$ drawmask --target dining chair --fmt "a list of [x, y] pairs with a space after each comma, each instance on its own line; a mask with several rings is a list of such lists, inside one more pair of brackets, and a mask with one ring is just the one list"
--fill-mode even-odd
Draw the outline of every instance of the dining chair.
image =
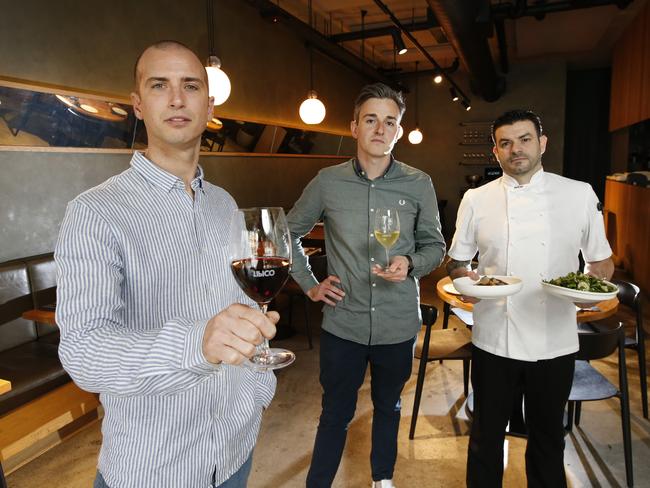
[[471, 333], [466, 327], [431, 330], [436, 321], [438, 312], [436, 308], [425, 304], [420, 305], [423, 324], [416, 345], [415, 356], [419, 361], [414, 402], [410, 428], [409, 439], [413, 439], [414, 437], [422, 394], [427, 362], [444, 359], [463, 360], [463, 374], [464, 396], [468, 396], [471, 355]]
[[[617, 296], [620, 306], [626, 307], [633, 314], [634, 320], [628, 320], [619, 313], [612, 318], [617, 322], [622, 321], [628, 331], [632, 329], [631, 333], [626, 334], [625, 341], [625, 348], [635, 350], [637, 354], [639, 369], [641, 396], [643, 417], [648, 419], [647, 365], [646, 363], [645, 334], [643, 323], [642, 303], [640, 287], [630, 282], [622, 280], [611, 280], [620, 288]], [[588, 332], [596, 330], [608, 329], [612, 328], [611, 321], [599, 321], [597, 322], [590, 322], [581, 327], [581, 332]]]
[[[614, 397], [619, 398], [621, 414], [621, 421], [627, 486], [633, 486], [633, 468], [628, 387], [625, 354], [625, 336], [623, 324], [619, 323], [615, 328], [579, 333], [579, 350], [576, 356], [574, 379], [568, 401], [567, 423], [566, 427], [567, 431], [571, 431], [574, 425], [579, 426], [582, 402], [603, 400]], [[605, 358], [614, 353], [618, 351], [618, 386], [612, 383], [592, 365], [589, 361]]]

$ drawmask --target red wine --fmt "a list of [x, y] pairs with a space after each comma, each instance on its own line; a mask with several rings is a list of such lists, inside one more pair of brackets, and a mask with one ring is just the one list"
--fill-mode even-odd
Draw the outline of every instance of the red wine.
[[288, 278], [290, 269], [290, 260], [280, 257], [258, 257], [256, 258], [251, 258], [236, 260], [231, 263], [231, 269], [238, 284], [248, 296], [259, 304], [269, 303], [283, 287]]

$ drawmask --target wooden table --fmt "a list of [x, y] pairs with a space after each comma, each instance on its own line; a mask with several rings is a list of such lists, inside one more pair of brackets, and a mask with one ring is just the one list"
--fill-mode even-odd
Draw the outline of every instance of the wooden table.
[[87, 98], [81, 98], [74, 96], [56, 95], [56, 98], [62, 102], [73, 111], [79, 114], [103, 121], [114, 122], [122, 122], [128, 119], [128, 112], [118, 104]]
[[319, 222], [320, 223], [315, 224], [310, 232], [304, 236], [304, 239], [315, 241], [324, 241], [324, 224]]
[[[473, 304], [461, 301], [459, 295], [451, 293], [444, 289], [446, 285], [452, 284], [452, 279], [448, 276], [439, 280], [436, 284], [436, 290], [438, 297], [444, 302], [443, 313], [443, 328], [447, 328], [451, 307], [456, 307], [468, 311], [473, 311]], [[595, 304], [595, 308], [586, 310], [580, 309], [577, 314], [577, 322], [580, 323], [596, 321], [606, 318], [616, 313], [619, 303], [617, 298], [613, 298]], [[523, 393], [516, 399], [510, 419], [508, 433], [517, 436], [526, 436], [526, 428], [522, 409]], [[468, 396], [466, 404], [466, 409], [470, 416], [473, 410], [473, 391]]]
[[10, 381], [2, 379], [0, 379], [0, 395], [8, 392], [11, 391], [12, 386]]
[[48, 309], [34, 309], [26, 311], [22, 314], [22, 318], [50, 325], [56, 326], [55, 315], [55, 311]]

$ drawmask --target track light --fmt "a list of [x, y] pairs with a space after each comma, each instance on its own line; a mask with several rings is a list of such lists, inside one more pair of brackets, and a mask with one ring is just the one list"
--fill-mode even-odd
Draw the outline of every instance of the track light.
[[470, 111], [471, 110], [471, 106], [469, 100], [462, 99], [461, 104], [465, 109], [466, 111]]
[[398, 55], [402, 55], [406, 53], [407, 49], [403, 40], [401, 36], [401, 32], [396, 29], [391, 31], [391, 35], [393, 39], [394, 44], [394, 48]]
[[436, 74], [433, 79], [434, 83], [436, 84], [440, 84], [443, 80], [443, 78], [441, 74]]
[[457, 102], [459, 99], [458, 93], [454, 87], [450, 88], [451, 99], [453, 102]]

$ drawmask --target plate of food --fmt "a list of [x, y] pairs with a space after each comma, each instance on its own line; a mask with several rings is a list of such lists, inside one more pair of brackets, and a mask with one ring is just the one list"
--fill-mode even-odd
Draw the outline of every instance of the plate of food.
[[618, 292], [618, 287], [611, 282], [578, 272], [577, 273], [572, 272], [564, 276], [549, 280], [542, 281], [542, 285], [545, 291], [552, 295], [567, 299], [574, 302], [585, 303], [595, 303], [616, 297]]
[[512, 295], [520, 291], [523, 287], [523, 283], [521, 279], [513, 276], [482, 276], [479, 280], [475, 280], [469, 277], [464, 277], [453, 280], [454, 287], [463, 295], [482, 299], [496, 299]]

